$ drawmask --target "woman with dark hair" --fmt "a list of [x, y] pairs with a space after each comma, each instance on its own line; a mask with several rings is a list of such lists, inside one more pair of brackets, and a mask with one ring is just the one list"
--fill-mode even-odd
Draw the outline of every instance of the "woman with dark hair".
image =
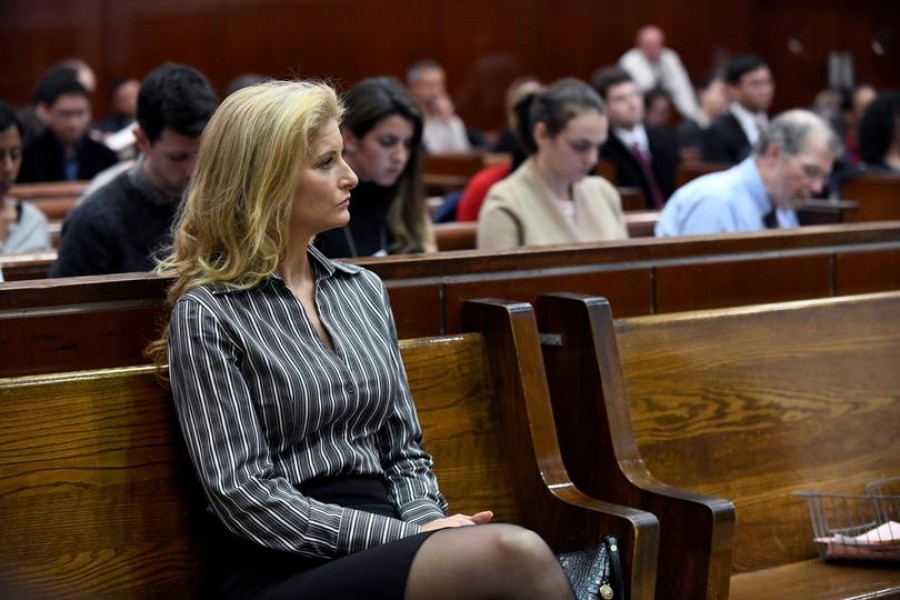
[[535, 97], [530, 110], [530, 128], [534, 144], [532, 156], [511, 175], [491, 188], [480, 212], [477, 239], [477, 248], [492, 250], [534, 245], [597, 241], [627, 238], [619, 194], [609, 182], [591, 174], [597, 162], [599, 147], [606, 141], [608, 124], [603, 103], [598, 94], [584, 83], [574, 79], [562, 79]]
[[436, 247], [425, 204], [421, 162], [422, 116], [416, 103], [396, 79], [385, 77], [364, 79], [348, 90], [342, 98], [346, 112], [341, 128], [344, 145], [344, 158], [359, 178], [359, 184], [352, 194], [349, 225], [322, 233], [316, 239], [316, 246], [329, 258], [356, 256], [383, 256], [388, 254], [434, 252]]
[[860, 122], [858, 132], [859, 150], [862, 170], [872, 172], [900, 173], [900, 92], [890, 91], [881, 93], [867, 106]]
[[51, 249], [46, 216], [34, 205], [9, 197], [10, 190], [18, 175], [22, 159], [22, 146], [23, 128], [14, 111], [8, 104], [0, 101], [0, 252], [7, 253], [31, 252]]

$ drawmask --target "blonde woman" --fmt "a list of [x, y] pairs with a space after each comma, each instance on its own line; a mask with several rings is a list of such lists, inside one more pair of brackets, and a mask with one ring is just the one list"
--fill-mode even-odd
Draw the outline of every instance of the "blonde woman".
[[159, 269], [176, 277], [168, 298], [173, 306], [168, 329], [150, 351], [159, 365], [167, 360], [175, 404], [189, 452], [222, 534], [218, 598], [573, 598], [567, 579], [548, 547], [536, 534], [513, 525], [489, 524], [491, 512], [449, 516], [431, 470], [431, 457], [421, 448], [421, 433], [398, 351], [395, 328], [384, 287], [373, 272], [331, 261], [309, 244], [316, 233], [347, 224], [349, 201], [358, 178], [343, 160], [339, 102], [329, 86], [300, 82], [272, 82], [240, 90], [226, 99], [203, 133], [197, 167], [174, 232], [172, 252]]

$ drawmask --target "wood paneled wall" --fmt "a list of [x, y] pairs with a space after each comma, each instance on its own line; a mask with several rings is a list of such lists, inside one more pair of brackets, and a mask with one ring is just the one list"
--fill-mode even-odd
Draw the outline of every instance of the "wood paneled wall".
[[[46, 66], [68, 56], [83, 56], [97, 71], [100, 90], [95, 113], [107, 109], [103, 91], [117, 75], [141, 76], [166, 59], [192, 64], [205, 72], [221, 91], [233, 76], [250, 71], [272, 76], [326, 77], [344, 85], [373, 74], [403, 75], [407, 66], [417, 58], [432, 57], [442, 62], [448, 71], [450, 91], [462, 116], [473, 126], [494, 130], [503, 124], [502, 95], [508, 83], [520, 75], [533, 74], [547, 81], [563, 76], [589, 77], [595, 68], [614, 62], [632, 44], [634, 32], [643, 24], [655, 21], [667, 31], [669, 45], [679, 51], [692, 77], [699, 78], [727, 54], [754, 50], [770, 59], [778, 84], [775, 109], [807, 104], [827, 82], [826, 55], [832, 49], [853, 53], [858, 78], [881, 87], [900, 87], [900, 5], [894, 0], [827, 0], [814, 6], [802, 0], [652, 0], [624, 3], [607, 0], [559, 0], [549, 4], [540, 0], [371, 0], [1, 0], [0, 5], [0, 53], [4, 58], [0, 78], [0, 98], [23, 104]], [[873, 49], [873, 40], [879, 40], [881, 55]]]

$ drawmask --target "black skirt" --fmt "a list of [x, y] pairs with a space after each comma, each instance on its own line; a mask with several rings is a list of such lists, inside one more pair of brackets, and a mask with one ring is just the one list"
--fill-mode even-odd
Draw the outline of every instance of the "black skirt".
[[[342, 599], [402, 599], [411, 563], [421, 545], [431, 533], [425, 532], [333, 560], [302, 557], [291, 553], [268, 549], [236, 537], [217, 524], [218, 531], [214, 543], [217, 560], [214, 585], [218, 591], [213, 597], [233, 600]], [[390, 500], [384, 480], [374, 477], [354, 477], [341, 479], [305, 483], [298, 491], [316, 500], [396, 518], [401, 518]]]

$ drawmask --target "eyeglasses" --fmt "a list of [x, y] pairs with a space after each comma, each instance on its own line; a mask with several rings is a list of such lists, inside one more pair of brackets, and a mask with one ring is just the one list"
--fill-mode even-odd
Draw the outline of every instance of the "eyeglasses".
[[829, 171], [822, 168], [818, 165], [806, 162], [799, 156], [794, 156], [789, 158], [798, 165], [805, 178], [811, 181], [824, 183], [827, 179], [829, 174]]
[[800, 165], [805, 177], [812, 181], [818, 181], [823, 182], [827, 179], [828, 175], [824, 170], [817, 166], [813, 165], [805, 164], [801, 162]]

